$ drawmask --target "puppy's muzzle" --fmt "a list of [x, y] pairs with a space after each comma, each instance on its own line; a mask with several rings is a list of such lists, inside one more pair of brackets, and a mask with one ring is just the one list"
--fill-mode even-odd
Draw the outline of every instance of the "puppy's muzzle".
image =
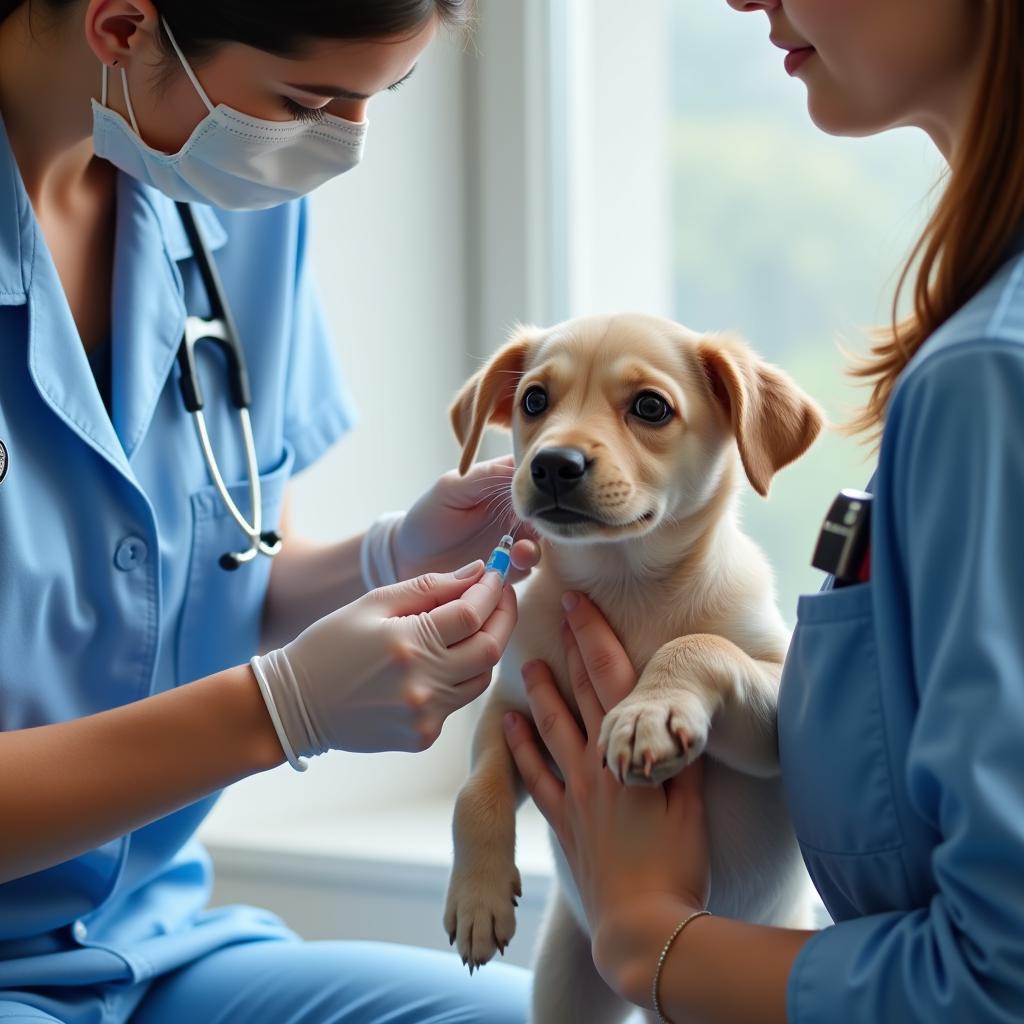
[[551, 447], [542, 449], [535, 455], [530, 464], [532, 480], [536, 489], [557, 504], [560, 497], [576, 489], [586, 476], [589, 465], [589, 461], [580, 449], [565, 447]]

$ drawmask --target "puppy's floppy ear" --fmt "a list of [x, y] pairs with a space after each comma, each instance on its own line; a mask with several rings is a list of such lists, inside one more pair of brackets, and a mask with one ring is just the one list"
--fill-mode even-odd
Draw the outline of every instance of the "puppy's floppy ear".
[[450, 415], [456, 437], [463, 449], [458, 471], [464, 475], [474, 462], [484, 430], [489, 424], [509, 429], [512, 423], [514, 396], [524, 369], [528, 353], [544, 332], [532, 327], [518, 327], [508, 342], [495, 354], [487, 365], [473, 376], [461, 389], [450, 409]]
[[746, 474], [753, 488], [763, 496], [767, 496], [771, 480], [776, 472], [802, 455], [817, 437], [825, 422], [823, 411], [785, 372], [759, 359], [743, 341], [729, 336], [714, 336], [706, 339], [699, 345], [698, 350], [710, 388], [717, 402], [730, 421]]

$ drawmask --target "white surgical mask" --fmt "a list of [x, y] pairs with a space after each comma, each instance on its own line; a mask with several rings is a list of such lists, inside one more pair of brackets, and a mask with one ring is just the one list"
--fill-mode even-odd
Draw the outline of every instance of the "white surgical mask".
[[221, 104], [214, 107], [178, 45], [168, 25], [163, 22], [179, 60], [209, 112], [197, 126], [179, 152], [167, 155], [147, 145], [142, 139], [132, 107], [125, 70], [121, 70], [125, 101], [131, 125], [119, 114], [107, 107], [107, 68], [104, 64], [101, 102], [92, 101], [94, 123], [93, 134], [95, 153], [131, 176], [160, 190], [174, 200], [207, 203], [229, 210], [269, 208], [308, 193], [326, 181], [355, 167], [360, 162], [367, 125], [325, 114], [323, 121], [270, 121], [247, 115]]

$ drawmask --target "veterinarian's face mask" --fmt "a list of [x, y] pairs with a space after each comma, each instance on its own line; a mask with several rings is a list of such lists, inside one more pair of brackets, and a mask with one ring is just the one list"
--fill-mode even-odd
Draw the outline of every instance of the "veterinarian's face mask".
[[174, 200], [207, 203], [226, 209], [259, 209], [274, 206], [308, 193], [330, 179], [355, 167], [360, 162], [367, 125], [326, 114], [318, 121], [269, 121], [246, 115], [224, 105], [213, 106], [165, 21], [165, 28], [183, 68], [209, 111], [179, 152], [167, 155], [147, 145], [141, 137], [130, 99], [126, 72], [121, 70], [125, 100], [131, 124], [107, 106], [107, 66], [103, 65], [102, 102], [92, 101], [94, 152], [131, 176], [157, 188]]

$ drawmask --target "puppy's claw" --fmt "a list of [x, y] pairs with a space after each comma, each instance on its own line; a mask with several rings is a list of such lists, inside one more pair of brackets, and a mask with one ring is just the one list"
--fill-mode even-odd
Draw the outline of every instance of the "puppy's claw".
[[651, 779], [652, 770], [654, 761], [653, 754], [649, 751], [645, 751], [644, 756], [644, 767], [643, 769], [644, 775], [647, 779]]
[[675, 734], [684, 754], [688, 754], [690, 749], [691, 741], [682, 728], [676, 730]]

